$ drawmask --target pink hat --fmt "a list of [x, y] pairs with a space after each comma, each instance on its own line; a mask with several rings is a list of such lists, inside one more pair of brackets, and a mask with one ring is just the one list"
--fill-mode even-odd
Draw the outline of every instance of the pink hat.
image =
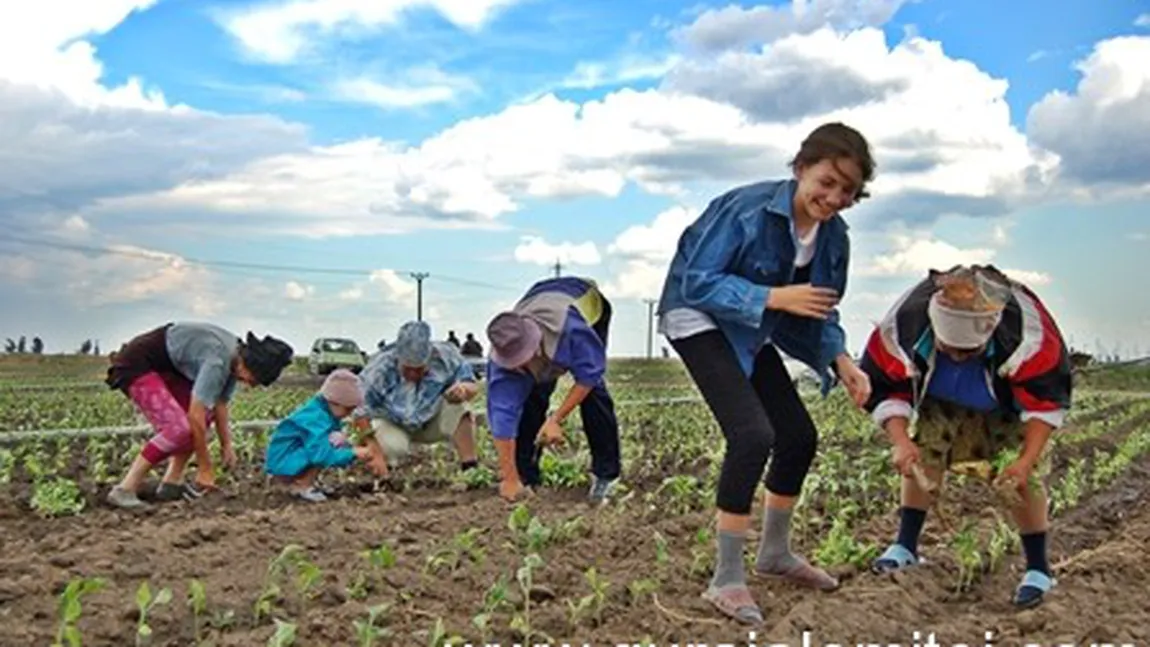
[[514, 312], [503, 312], [496, 316], [490, 323], [487, 329], [487, 335], [492, 347], [491, 358], [496, 364], [504, 368], [510, 369], [519, 367], [531, 360], [538, 350], [542, 337], [542, 331], [536, 322]]
[[363, 395], [360, 388], [358, 378], [355, 374], [346, 369], [337, 369], [328, 375], [321, 388], [321, 394], [328, 402], [352, 408], [359, 407], [363, 401]]

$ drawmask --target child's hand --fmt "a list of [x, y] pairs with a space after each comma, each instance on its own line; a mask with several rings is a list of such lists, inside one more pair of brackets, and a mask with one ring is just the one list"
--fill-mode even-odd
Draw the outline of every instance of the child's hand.
[[332, 432], [328, 438], [330, 444], [335, 447], [343, 447], [348, 445], [347, 436], [341, 432]]

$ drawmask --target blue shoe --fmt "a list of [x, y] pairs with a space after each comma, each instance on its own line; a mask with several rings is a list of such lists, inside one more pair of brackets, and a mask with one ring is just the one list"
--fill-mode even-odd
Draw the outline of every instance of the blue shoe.
[[599, 505], [604, 504], [613, 490], [618, 479], [602, 479], [592, 474], [592, 482], [588, 496], [589, 501], [593, 504]]
[[889, 546], [872, 564], [871, 571], [876, 574], [884, 574], [896, 571], [912, 566], [918, 565], [921, 561], [919, 557], [900, 544], [894, 543]]
[[1012, 603], [1018, 608], [1032, 608], [1041, 604], [1046, 593], [1056, 585], [1056, 580], [1038, 570], [1028, 570], [1024, 575], [1021, 582], [1015, 592]]

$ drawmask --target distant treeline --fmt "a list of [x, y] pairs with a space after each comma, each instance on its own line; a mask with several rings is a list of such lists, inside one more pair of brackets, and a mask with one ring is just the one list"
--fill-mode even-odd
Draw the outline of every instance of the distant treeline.
[[[5, 344], [5, 352], [9, 354], [43, 354], [44, 344], [40, 337], [33, 337], [30, 345], [28, 344], [25, 336], [20, 336], [18, 340], [7, 338]], [[77, 353], [81, 355], [101, 355], [99, 342], [87, 339], [80, 346]]]

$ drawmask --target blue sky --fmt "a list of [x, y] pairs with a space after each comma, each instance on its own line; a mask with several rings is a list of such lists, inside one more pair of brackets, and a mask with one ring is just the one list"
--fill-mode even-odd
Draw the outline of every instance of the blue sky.
[[809, 128], [832, 118], [855, 124], [873, 142], [879, 165], [873, 200], [844, 214], [852, 226], [854, 275], [843, 308], [851, 346], [858, 349], [871, 322], [929, 267], [967, 261], [993, 262], [1031, 283], [1050, 304], [1069, 338], [1084, 349], [1150, 353], [1150, 301], [1127, 294], [1150, 249], [1150, 6], [1132, 0], [1109, 3], [964, 0], [841, 0], [736, 4], [660, 1], [566, 3], [547, 0], [432, 0], [216, 2], [169, 0], [60, 1], [0, 12], [0, 94], [7, 151], [0, 151], [0, 292], [0, 338], [41, 335], [50, 351], [72, 350], [89, 337], [109, 348], [164, 320], [193, 319], [286, 336], [301, 352], [318, 335], [348, 335], [369, 347], [415, 314], [414, 271], [425, 272], [424, 312], [437, 331], [481, 332], [487, 320], [561, 260], [565, 270], [595, 277], [615, 303], [614, 354], [642, 355], [647, 331], [645, 298], [656, 297], [679, 231], [718, 193], [744, 182], [785, 177], [785, 163]]

